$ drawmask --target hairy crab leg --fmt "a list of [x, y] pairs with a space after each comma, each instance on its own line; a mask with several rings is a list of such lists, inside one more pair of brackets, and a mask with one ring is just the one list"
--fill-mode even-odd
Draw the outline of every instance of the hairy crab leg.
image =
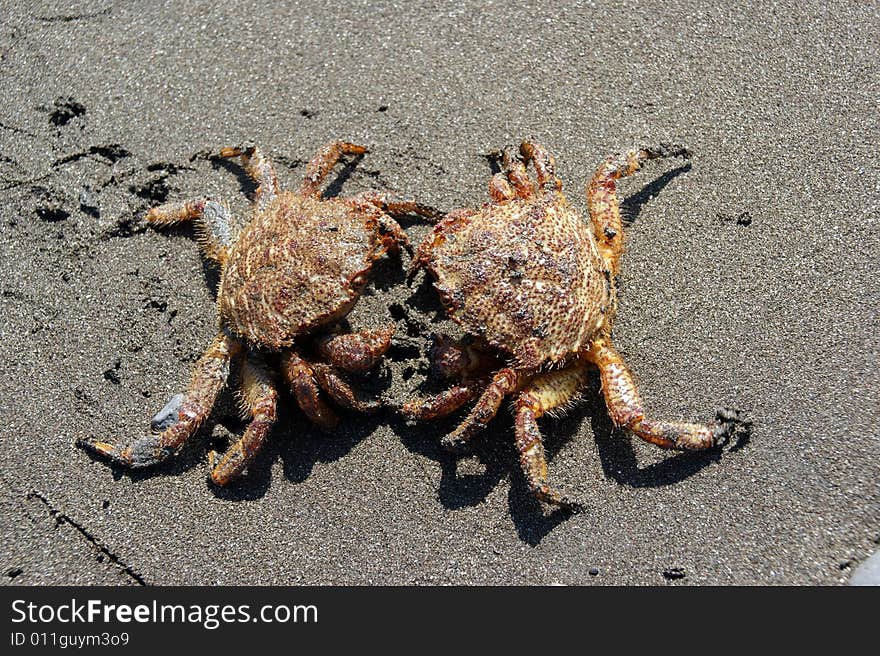
[[528, 175], [525, 164], [516, 156], [511, 148], [507, 147], [502, 152], [502, 168], [512, 186], [519, 197], [525, 199], [531, 198], [535, 192], [535, 187]]
[[279, 192], [279, 186], [276, 173], [270, 161], [257, 146], [250, 144], [243, 144], [238, 146], [222, 148], [220, 155], [227, 158], [234, 157], [240, 157], [246, 172], [258, 184], [255, 195], [255, 204], [258, 209], [264, 209], [276, 198]]
[[323, 430], [329, 432], [339, 424], [339, 416], [320, 397], [320, 391], [315, 381], [313, 369], [295, 352], [291, 350], [285, 353], [281, 361], [281, 367], [285, 378], [289, 384], [299, 406], [309, 419]]
[[368, 191], [357, 195], [355, 198], [363, 199], [387, 213], [396, 216], [417, 215], [428, 220], [429, 223], [435, 223], [440, 220], [443, 216], [442, 212], [430, 206], [411, 200], [389, 198], [386, 194], [375, 191]]
[[539, 375], [532, 379], [517, 397], [514, 405], [516, 444], [520, 459], [521, 466], [531, 491], [539, 500], [568, 509], [573, 512], [579, 512], [583, 510], [582, 506], [552, 488], [548, 481], [548, 469], [543, 442], [536, 420], [547, 412], [564, 406], [576, 398], [587, 379], [586, 367], [582, 364], [576, 363], [568, 368]]
[[685, 148], [676, 146], [662, 145], [656, 148], [647, 148], [630, 150], [625, 153], [611, 156], [598, 166], [587, 187], [587, 202], [598, 247], [603, 258], [611, 264], [612, 275], [617, 275], [619, 266], [618, 262], [623, 249], [623, 232], [618, 199], [616, 192], [616, 180], [635, 173], [647, 160], [666, 157], [690, 157], [690, 152]]
[[561, 190], [562, 186], [561, 182], [555, 173], [555, 158], [541, 145], [530, 140], [524, 140], [521, 145], [520, 150], [525, 164], [531, 161], [535, 167], [538, 185], [542, 189]]
[[153, 424], [160, 432], [126, 442], [116, 443], [87, 440], [81, 440], [77, 443], [86, 449], [99, 454], [118, 464], [131, 468], [143, 468], [158, 464], [176, 451], [190, 437], [194, 434], [210, 413], [218, 394], [225, 384], [230, 370], [230, 361], [240, 349], [240, 343], [222, 334], [217, 336], [195, 366], [190, 385], [185, 394], [175, 396], [153, 420]]
[[410, 281], [414, 277], [420, 268], [429, 266], [432, 259], [434, 248], [445, 239], [444, 234], [453, 225], [457, 222], [463, 220], [474, 214], [473, 210], [465, 208], [463, 209], [455, 210], [445, 215], [434, 227], [427, 237], [419, 244], [413, 257], [407, 269], [407, 276]]
[[479, 399], [468, 415], [453, 432], [443, 437], [441, 443], [443, 447], [452, 450], [458, 449], [464, 445], [481, 429], [485, 427], [496, 414], [506, 396], [517, 390], [521, 383], [523, 375], [509, 368], [504, 368], [493, 375], [491, 380], [482, 393]]
[[242, 399], [251, 419], [242, 437], [226, 452], [215, 466], [211, 455], [211, 479], [215, 484], [223, 486], [238, 478], [251, 463], [261, 449], [277, 417], [276, 413], [278, 393], [265, 364], [259, 356], [249, 352], [242, 369]]
[[338, 161], [342, 155], [361, 155], [367, 152], [366, 147], [342, 141], [335, 141], [327, 144], [320, 149], [308, 163], [303, 181], [297, 193], [302, 196], [312, 196], [316, 197], [320, 195], [320, 187], [326, 177]]
[[370, 413], [378, 411], [382, 407], [382, 403], [376, 400], [366, 401], [362, 400], [350, 385], [329, 365], [321, 363], [316, 363], [311, 365], [317, 383], [337, 404], [346, 409], [357, 412]]
[[[378, 232], [382, 239], [385, 251], [396, 252], [399, 247], [403, 247], [408, 253], [412, 254], [412, 247], [405, 232], [392, 216], [418, 215], [426, 219], [428, 223], [437, 223], [442, 217], [442, 213], [434, 208], [409, 200], [390, 200], [385, 193], [373, 191], [367, 191], [344, 200], [351, 205], [359, 209], [367, 212], [378, 221]], [[375, 209], [379, 209], [379, 215], [375, 216]]]
[[359, 332], [325, 336], [319, 339], [317, 346], [319, 354], [336, 367], [352, 373], [364, 373], [373, 367], [387, 351], [390, 346], [394, 331], [394, 326], [390, 325], [376, 330], [364, 330]]
[[198, 239], [205, 256], [221, 265], [226, 263], [238, 233], [230, 208], [224, 202], [203, 198], [198, 198], [177, 202], [167, 203], [153, 208], [149, 211], [146, 218], [149, 223], [156, 226], [164, 226], [192, 220], [198, 232]]
[[413, 255], [413, 249], [405, 232], [397, 222], [388, 215], [383, 214], [379, 220], [380, 236], [383, 246], [383, 251], [390, 253], [397, 253], [402, 246], [408, 254]]
[[491, 176], [488, 186], [489, 196], [494, 203], [502, 203], [513, 199], [516, 195], [508, 180], [504, 173], [498, 173]]
[[406, 403], [400, 408], [400, 412], [409, 419], [422, 420], [429, 420], [448, 416], [479, 395], [487, 384], [487, 380], [474, 380], [452, 386], [443, 391], [433, 395], [412, 400]]
[[453, 339], [444, 334], [437, 334], [428, 354], [434, 374], [446, 379], [459, 379], [460, 382], [437, 394], [409, 401], [400, 408], [400, 412], [411, 419], [433, 419], [449, 415], [483, 392], [489, 383], [490, 378], [489, 373], [498, 366], [498, 360], [470, 343]]
[[615, 425], [626, 428], [642, 439], [663, 448], [682, 450], [702, 450], [716, 446], [730, 434], [734, 421], [725, 420], [713, 427], [701, 424], [655, 420], [646, 418], [642, 402], [631, 374], [621, 357], [607, 339], [596, 340], [585, 358], [597, 365], [600, 371], [603, 392], [609, 413]]

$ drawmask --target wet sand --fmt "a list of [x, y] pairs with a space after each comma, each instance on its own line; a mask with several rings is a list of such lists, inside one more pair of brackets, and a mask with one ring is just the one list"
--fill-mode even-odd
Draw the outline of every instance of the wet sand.
[[[0, 450], [0, 580], [16, 584], [445, 584], [835, 584], [844, 582], [880, 541], [877, 270], [880, 179], [876, 155], [880, 87], [874, 40], [880, 17], [873, 3], [791, 3], [771, 11], [679, 1], [656, 6], [560, 3], [538, 9], [487, 3], [413, 6], [307, 3], [286, 9], [185, 1], [163, 9], [132, 3], [0, 3], [0, 254]], [[369, 154], [339, 171], [329, 193], [387, 190], [447, 210], [483, 203], [491, 170], [486, 153], [532, 135], [554, 152], [567, 195], [584, 211], [584, 184], [601, 158], [636, 144], [681, 143], [695, 151], [690, 162], [655, 162], [620, 186], [629, 225], [614, 336], [654, 417], [711, 421], [718, 406], [738, 407], [753, 421], [752, 435], [719, 453], [669, 454], [613, 429], [595, 382], [566, 417], [541, 419], [554, 484], [588, 506], [584, 515], [568, 516], [543, 509], [529, 497], [514, 452], [511, 415], [503, 410], [465, 457], [447, 456], [438, 443], [456, 420], [409, 426], [388, 413], [366, 418], [349, 415], [336, 436], [314, 429], [285, 396], [278, 429], [244, 481], [218, 491], [208, 484], [206, 452], [242, 429], [233, 393], [225, 393], [206, 426], [174, 460], [151, 473], [129, 474], [107, 466], [72, 446], [77, 437], [130, 435], [146, 431], [150, 417], [188, 383], [192, 365], [214, 335], [217, 271], [202, 263], [191, 229], [153, 230], [144, 224], [144, 211], [160, 202], [207, 194], [229, 199], [235, 211], [246, 211], [248, 186], [234, 169], [209, 158], [223, 146], [252, 139], [272, 157], [284, 185], [297, 185], [314, 150], [337, 137], [368, 145]], [[377, 267], [375, 283], [349, 318], [355, 329], [395, 322], [398, 338], [374, 387], [396, 402], [413, 396], [426, 379], [428, 334], [449, 329], [429, 284], [404, 279], [405, 256]], [[412, 220], [403, 224], [415, 243], [427, 229]]]

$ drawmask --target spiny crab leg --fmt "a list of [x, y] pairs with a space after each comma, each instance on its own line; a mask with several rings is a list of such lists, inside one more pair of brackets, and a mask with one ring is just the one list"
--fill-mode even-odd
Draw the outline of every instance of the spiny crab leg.
[[535, 188], [533, 183], [528, 174], [525, 163], [518, 158], [509, 146], [502, 151], [502, 168], [514, 190], [518, 197], [524, 199], [530, 199], [535, 193]]
[[719, 415], [720, 424], [713, 426], [682, 422], [671, 422], [647, 418], [632, 375], [621, 357], [606, 337], [595, 341], [585, 358], [599, 367], [604, 397], [609, 413], [615, 425], [627, 428], [642, 439], [663, 448], [682, 450], [700, 450], [712, 448], [728, 437], [738, 420]]
[[441, 439], [441, 443], [443, 447], [455, 451], [463, 446], [496, 415], [505, 397], [515, 391], [523, 382], [525, 375], [510, 368], [505, 368], [495, 373], [471, 411], [456, 429]]
[[222, 334], [217, 336], [205, 353], [195, 365], [191, 383], [185, 394], [175, 396], [154, 419], [153, 424], [160, 432], [125, 442], [115, 443], [97, 440], [77, 440], [80, 446], [107, 458], [116, 463], [135, 469], [156, 465], [178, 450], [197, 430], [210, 413], [218, 394], [225, 384], [230, 370], [230, 362], [240, 348], [238, 342]]
[[457, 379], [459, 382], [439, 393], [426, 397], [414, 399], [404, 404], [399, 410], [406, 418], [422, 420], [433, 419], [446, 416], [453, 413], [469, 401], [481, 395], [490, 383], [492, 369], [497, 368], [497, 359], [487, 357], [484, 352], [469, 343], [455, 340], [443, 334], [434, 336], [434, 342], [429, 352], [433, 372], [442, 378]]
[[488, 192], [491, 199], [494, 203], [502, 203], [513, 199], [516, 195], [513, 189], [508, 181], [507, 176], [503, 173], [496, 173], [490, 179], [488, 186]]
[[658, 147], [635, 149], [619, 154], [611, 156], [598, 167], [587, 186], [587, 202], [598, 247], [603, 258], [611, 264], [611, 274], [617, 276], [619, 267], [619, 259], [623, 250], [623, 231], [618, 198], [616, 192], [616, 180], [634, 173], [640, 169], [645, 162], [652, 159], [670, 157], [691, 157], [690, 151], [684, 147], [662, 144]]
[[319, 354], [336, 367], [352, 373], [364, 373], [373, 367], [387, 351], [390, 346], [394, 331], [394, 326], [390, 325], [376, 330], [366, 330], [359, 332], [325, 336], [319, 339], [317, 345]]
[[407, 419], [421, 420], [429, 420], [447, 416], [459, 409], [469, 401], [479, 396], [488, 382], [484, 380], [476, 380], [454, 385], [434, 395], [409, 401], [398, 409]]
[[366, 147], [342, 141], [334, 141], [321, 148], [310, 161], [307, 166], [303, 182], [299, 189], [298, 194], [302, 196], [320, 196], [320, 187], [326, 177], [343, 155], [364, 155], [367, 151]]
[[561, 190], [562, 184], [555, 172], [555, 158], [542, 145], [530, 140], [524, 140], [521, 145], [520, 150], [525, 164], [531, 161], [535, 168], [538, 185], [541, 189]]
[[536, 420], [545, 413], [559, 408], [563, 408], [575, 398], [587, 381], [586, 366], [576, 363], [567, 368], [538, 375], [528, 382], [514, 403], [516, 446], [519, 453], [521, 466], [530, 489], [537, 498], [547, 503], [559, 506], [573, 512], [582, 512], [583, 506], [552, 488], [548, 481], [548, 468], [542, 438]]
[[237, 236], [237, 231], [233, 223], [231, 211], [225, 203], [205, 198], [198, 198], [184, 201], [167, 203], [153, 208], [147, 214], [147, 221], [156, 226], [164, 226], [192, 220], [198, 232], [199, 243], [205, 256], [222, 266], [227, 260]]
[[259, 356], [249, 352], [242, 369], [242, 397], [245, 408], [252, 419], [241, 438], [226, 452], [215, 466], [213, 451], [209, 455], [209, 463], [212, 469], [211, 478], [216, 485], [225, 485], [240, 476], [260, 451], [276, 419], [278, 393], [265, 364]]
[[361, 399], [348, 382], [337, 373], [332, 366], [322, 363], [313, 363], [311, 366], [313, 370], [315, 379], [318, 384], [340, 407], [357, 412], [368, 413], [377, 412], [382, 406], [382, 402], [375, 400], [366, 401]]
[[307, 417], [321, 429], [328, 432], [334, 429], [339, 423], [339, 417], [328, 404], [321, 399], [319, 388], [315, 380], [313, 368], [298, 354], [291, 350], [285, 353], [281, 361], [282, 372], [295, 397], [298, 405]]
[[276, 173], [271, 162], [256, 145], [249, 144], [243, 144], [238, 146], [222, 148], [219, 156], [227, 158], [240, 157], [246, 172], [258, 184], [255, 195], [255, 202], [258, 209], [265, 209], [278, 195], [280, 191]]

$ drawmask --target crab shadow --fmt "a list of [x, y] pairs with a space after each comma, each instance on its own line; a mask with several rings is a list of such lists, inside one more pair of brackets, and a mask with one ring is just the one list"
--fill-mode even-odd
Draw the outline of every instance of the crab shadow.
[[[332, 462], [344, 457], [359, 443], [375, 431], [381, 422], [381, 417], [376, 415], [358, 415], [357, 420], [352, 420], [352, 415], [340, 411], [340, 426], [331, 434], [325, 433], [307, 420], [298, 410], [295, 401], [284, 392], [279, 403], [277, 422], [270, 434], [266, 444], [248, 467], [245, 473], [228, 486], [219, 486], [212, 483], [208, 471], [208, 485], [217, 498], [233, 502], [252, 501], [263, 497], [271, 487], [273, 464], [281, 460], [283, 476], [292, 483], [301, 483], [308, 479], [317, 464]], [[231, 434], [229, 439], [213, 440], [211, 446], [221, 454], [231, 446], [232, 440], [239, 439], [247, 423], [239, 419], [236, 424], [223, 425]], [[190, 468], [205, 459], [196, 452], [191, 459], [184, 453], [179, 454], [187, 463], [181, 463], [180, 468]], [[167, 470], [168, 475], [174, 474], [174, 470]]]
[[[606, 476], [619, 484], [635, 488], [653, 488], [669, 486], [682, 482], [710, 465], [721, 461], [725, 449], [721, 446], [699, 451], [671, 452], [655, 449], [658, 454], [668, 454], [662, 460], [640, 467], [633, 441], [640, 439], [626, 431], [615, 426], [611, 420], [600, 389], [597, 383], [590, 391], [585, 393], [586, 399], [582, 407], [590, 418], [591, 427], [601, 465]], [[725, 450], [732, 452], [744, 448], [750, 439], [751, 433], [750, 428], [736, 433], [731, 447]]]
[[[483, 501], [505, 475], [505, 468], [498, 455], [494, 444], [483, 435], [476, 439], [467, 452], [451, 453], [440, 446], [440, 437], [454, 428], [460, 416], [456, 414], [451, 418], [446, 418], [427, 424], [411, 424], [400, 417], [393, 417], [389, 423], [392, 430], [399, 437], [406, 448], [437, 463], [441, 469], [441, 479], [437, 492], [439, 500], [445, 508], [454, 510], [477, 505]], [[459, 474], [459, 464], [466, 460], [471, 470], [482, 470]]]
[[[345, 422], [346, 416], [342, 416], [340, 427], [331, 435], [323, 432], [306, 419], [295, 409], [280, 409], [276, 426], [270, 435], [268, 442], [250, 465], [245, 473], [228, 486], [209, 485], [217, 498], [233, 502], [249, 501], [264, 497], [271, 485], [273, 464], [281, 460], [283, 477], [295, 484], [305, 482], [319, 463], [329, 463], [343, 458], [359, 443], [375, 431], [381, 420], [373, 415], [366, 420], [360, 417], [355, 421]], [[291, 400], [287, 407], [296, 404]]]
[[[512, 480], [508, 498], [508, 506], [519, 537], [534, 547], [558, 525], [573, 516], [569, 511], [562, 509], [547, 510], [531, 493], [525, 482], [514, 445], [514, 430], [512, 417], [508, 409], [502, 409], [489, 425], [461, 451], [451, 452], [441, 447], [441, 437], [451, 432], [463, 418], [465, 411], [455, 413], [449, 417], [427, 423], [410, 423], [399, 417], [392, 418], [389, 424], [406, 448], [437, 463], [441, 469], [441, 477], [437, 492], [439, 501], [445, 509], [454, 510], [482, 504], [503, 479], [508, 477]], [[545, 450], [551, 469], [553, 459], [565, 443], [575, 435], [580, 425], [581, 419], [574, 416], [545, 420]]]
[[661, 192], [663, 188], [678, 176], [690, 171], [692, 166], [689, 162], [670, 170], [655, 179], [643, 187], [639, 191], [624, 198], [620, 202], [620, 210], [622, 219], [627, 226], [634, 224], [643, 206]]
[[[201, 266], [205, 283], [215, 301], [218, 294], [221, 276], [221, 270], [219, 265], [205, 257], [200, 257]], [[174, 239], [181, 238], [194, 243], [198, 243], [198, 239], [195, 228], [191, 222], [182, 222], [175, 224], [162, 227], [160, 234], [167, 239]]]
[[[284, 477], [292, 483], [301, 483], [307, 480], [317, 464], [333, 462], [344, 457], [358, 444], [376, 431], [384, 419], [381, 411], [371, 414], [354, 414], [334, 406], [340, 420], [339, 425], [330, 433], [321, 430], [304, 416], [286, 385], [279, 383], [279, 399], [277, 420], [264, 447], [247, 469], [246, 473], [227, 487], [212, 486], [216, 497], [232, 501], [250, 500], [264, 496], [270, 487], [272, 464], [280, 460]], [[389, 383], [388, 371], [381, 369], [365, 375], [353, 381], [355, 387], [366, 398], [379, 398]], [[232, 432], [231, 439], [237, 439], [243, 432], [246, 423], [241, 421], [240, 426]], [[224, 451], [231, 445], [231, 441], [218, 446], [217, 451]]]
[[[473, 442], [470, 449], [464, 454], [449, 453], [440, 446], [440, 437], [454, 429], [462, 417], [460, 413], [440, 421], [412, 426], [400, 419], [392, 422], [392, 428], [409, 450], [434, 460], [442, 467], [438, 496], [444, 508], [453, 510], [482, 503], [503, 478], [510, 476], [508, 504], [512, 519], [520, 540], [535, 547], [557, 526], [574, 516], [565, 509], [550, 509], [535, 498], [526, 484], [514, 446], [512, 416], [504, 409]], [[703, 451], [676, 453], [643, 467], [639, 464], [632, 440], [639, 439], [612, 424], [597, 380], [590, 382], [579, 405], [567, 415], [556, 418], [544, 417], [541, 426], [552, 484], [554, 477], [554, 458], [565, 444], [579, 434], [591, 432], [596, 444], [601, 466], [606, 476], [618, 484], [636, 488], [664, 487], [677, 484], [722, 459], [725, 449], [719, 447]], [[747, 426], [736, 432], [727, 451], [733, 452], [746, 447], [751, 437], [751, 427]], [[482, 473], [462, 475], [459, 470], [462, 460], [476, 460], [482, 465]], [[577, 499], [585, 504], [587, 512], [594, 512], [588, 499]], [[583, 423], [588, 416], [591, 431], [582, 430]]]

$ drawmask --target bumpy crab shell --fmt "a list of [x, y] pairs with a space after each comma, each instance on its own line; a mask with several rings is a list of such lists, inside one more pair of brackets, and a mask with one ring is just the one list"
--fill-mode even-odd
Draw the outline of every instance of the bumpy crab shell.
[[585, 348], [613, 308], [614, 297], [610, 271], [600, 256], [592, 234], [578, 213], [554, 189], [528, 203], [487, 204], [478, 209], [454, 212], [438, 224], [427, 242], [423, 243], [417, 256], [431, 274], [448, 314], [468, 332], [483, 337], [489, 344], [510, 354], [519, 368], [537, 368], [546, 363], [555, 364]]
[[392, 231], [383, 212], [368, 202], [356, 203], [351, 200], [319, 199], [285, 192], [281, 194], [244, 229], [226, 265], [218, 298], [221, 320], [237, 335], [251, 343], [278, 349], [290, 346], [297, 337], [338, 320], [348, 314], [362, 292], [372, 265], [389, 247], [388, 236]]
[[[615, 181], [638, 170], [645, 161], [659, 157], [688, 156], [686, 149], [666, 146], [636, 149], [610, 157], [599, 165], [586, 190], [591, 223], [586, 223], [562, 193], [553, 156], [540, 145], [527, 139], [520, 145], [520, 158], [509, 148], [502, 155], [502, 170], [489, 183], [491, 201], [479, 208], [454, 211], [440, 222], [418, 248], [410, 274], [423, 266], [432, 276], [448, 314], [476, 339], [457, 342], [441, 335], [433, 347], [434, 369], [442, 375], [459, 379], [442, 393], [408, 402], [400, 410], [411, 419], [430, 419], [447, 415], [477, 398], [469, 414], [442, 442], [448, 447], [461, 447], [494, 417], [506, 397], [513, 397], [516, 446], [528, 485], [537, 499], [575, 511], [583, 507], [550, 486], [543, 442], [536, 420], [545, 413], [568, 408], [586, 384], [589, 368], [598, 367], [608, 412], [614, 423], [663, 448], [694, 450], [710, 448], [725, 440], [739, 416], [734, 411], [720, 411], [718, 426], [658, 420], [647, 417], [633, 377], [612, 344], [611, 331], [616, 304], [615, 278], [622, 249], [622, 227]], [[525, 168], [532, 162], [537, 178], [533, 183]]]
[[[215, 465], [211, 456], [212, 481], [223, 486], [241, 475], [262, 447], [277, 417], [277, 377], [285, 380], [302, 412], [319, 427], [331, 431], [340, 419], [322, 397], [325, 393], [343, 408], [364, 412], [378, 410], [380, 403], [361, 400], [346, 380], [342, 372], [363, 373], [376, 364], [389, 347], [394, 327], [356, 333], [335, 332], [335, 323], [349, 312], [362, 291], [373, 262], [387, 252], [409, 246], [405, 233], [388, 213], [436, 215], [434, 210], [410, 201], [390, 201], [378, 192], [366, 192], [354, 197], [322, 199], [320, 185], [342, 155], [363, 155], [366, 148], [337, 140], [322, 148], [308, 164], [305, 177], [297, 192], [280, 190], [273, 166], [255, 146], [224, 148], [222, 157], [240, 157], [248, 174], [257, 182], [252, 215], [242, 229], [225, 203], [203, 198], [168, 203], [150, 210], [146, 220], [157, 227], [189, 220], [196, 224], [204, 254], [221, 267], [217, 335], [194, 367], [191, 382], [185, 393], [175, 395], [152, 420], [153, 434], [119, 442], [80, 440], [82, 446], [125, 467], [138, 468], [153, 466], [177, 451], [198, 429], [209, 414], [235, 363], [241, 368], [241, 402], [250, 422], [242, 436]], [[310, 362], [299, 352], [306, 348], [324, 361]], [[323, 328], [335, 334], [316, 335]]]

